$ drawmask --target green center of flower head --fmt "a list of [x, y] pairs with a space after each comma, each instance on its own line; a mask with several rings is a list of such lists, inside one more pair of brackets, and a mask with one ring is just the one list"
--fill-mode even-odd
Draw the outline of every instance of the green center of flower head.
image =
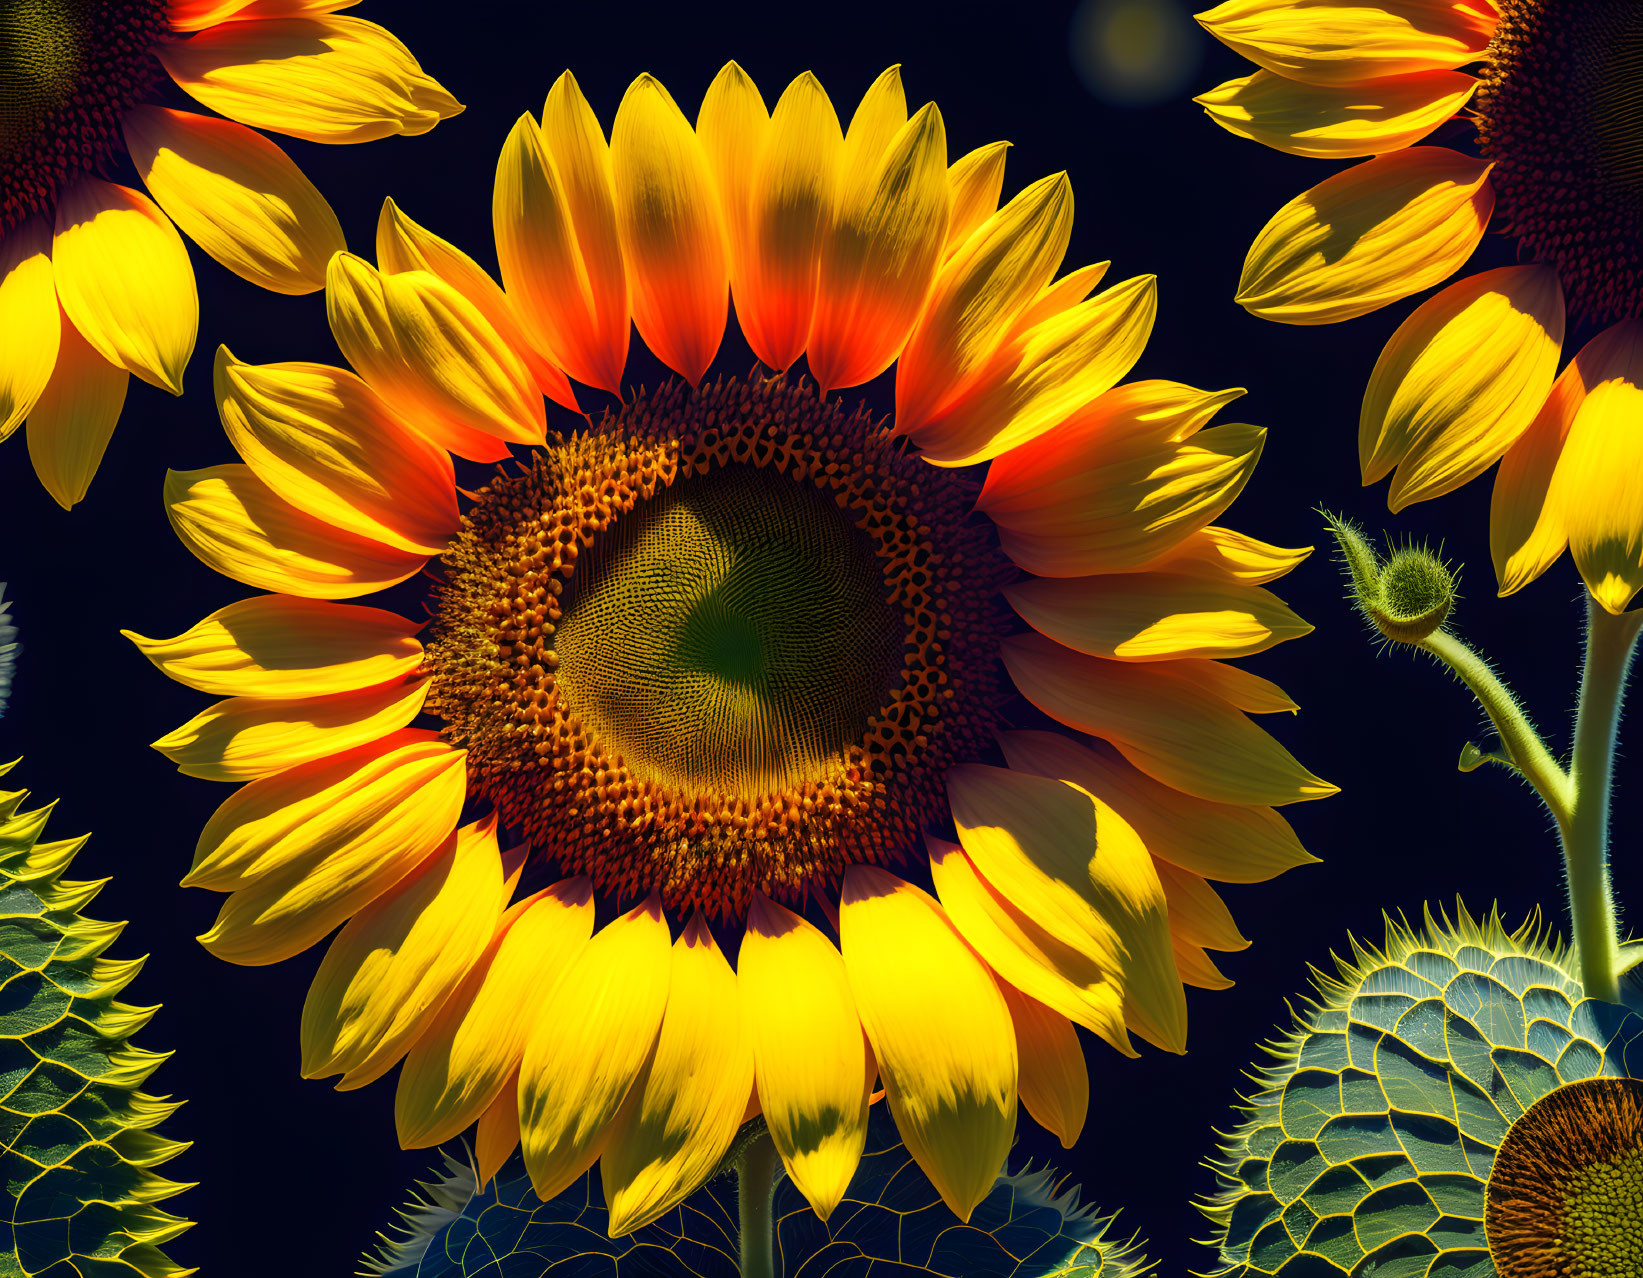
[[903, 620], [885, 596], [883, 576], [869, 538], [816, 486], [765, 469], [733, 464], [678, 483], [621, 518], [579, 562], [558, 629], [559, 687], [587, 725], [631, 765], [666, 783], [740, 793], [817, 778], [838, 765], [848, 745], [859, 739], [899, 667]]
[[671, 906], [737, 914], [757, 889], [787, 899], [834, 886], [848, 864], [890, 862], [915, 850], [922, 827], [940, 814], [946, 768], [989, 747], [999, 686], [998, 642], [1007, 628], [997, 597], [1009, 567], [970, 511], [975, 494], [964, 475], [925, 466], [859, 411], [852, 417], [805, 385], [753, 378], [692, 389], [675, 382], [610, 414], [592, 430], [540, 450], [525, 475], [501, 475], [479, 493], [445, 562], [427, 645], [431, 710], [446, 720], [445, 738], [467, 750], [470, 780], [526, 838], [618, 894], [658, 888]]
[[119, 120], [130, 108], [150, 98], [162, 74], [152, 50], [170, 35], [166, 0], [6, 0], [0, 7], [0, 235], [32, 214], [50, 212], [59, 193], [80, 175], [105, 171], [111, 158], [124, 150]]

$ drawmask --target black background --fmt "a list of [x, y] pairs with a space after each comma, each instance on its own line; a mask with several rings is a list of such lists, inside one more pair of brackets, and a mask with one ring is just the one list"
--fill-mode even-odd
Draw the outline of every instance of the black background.
[[[1565, 745], [1579, 649], [1579, 584], [1568, 558], [1517, 597], [1497, 601], [1487, 550], [1488, 479], [1390, 520], [1382, 488], [1359, 489], [1355, 449], [1358, 399], [1377, 352], [1409, 304], [1333, 328], [1289, 328], [1249, 318], [1230, 300], [1246, 245], [1275, 208], [1335, 166], [1277, 154], [1219, 131], [1184, 94], [1148, 109], [1104, 105], [1073, 73], [1067, 5], [432, 3], [373, 1], [355, 12], [390, 25], [469, 109], [425, 137], [336, 149], [281, 139], [336, 207], [353, 249], [369, 255], [382, 196], [492, 266], [490, 203], [495, 157], [510, 125], [570, 66], [607, 129], [626, 84], [641, 70], [658, 74], [690, 117], [720, 64], [736, 57], [772, 102], [795, 73], [816, 71], [844, 116], [884, 65], [902, 63], [910, 101], [940, 103], [953, 156], [998, 137], [1012, 140], [1005, 197], [1045, 173], [1068, 169], [1079, 204], [1068, 267], [1111, 257], [1113, 281], [1146, 271], [1161, 276], [1158, 328], [1134, 375], [1251, 390], [1225, 416], [1271, 427], [1262, 465], [1223, 523], [1285, 546], [1319, 540], [1318, 505], [1441, 542], [1465, 566], [1459, 630], [1494, 658], [1559, 745]], [[297, 1077], [297, 1015], [320, 949], [273, 968], [237, 968], [212, 959], [190, 939], [210, 925], [220, 897], [178, 888], [200, 826], [230, 788], [180, 776], [147, 744], [204, 707], [205, 698], [161, 677], [116, 631], [172, 636], [247, 591], [201, 566], [171, 536], [160, 501], [163, 473], [232, 460], [212, 408], [210, 363], [219, 340], [248, 360], [336, 359], [319, 298], [276, 298], [236, 279], [195, 250], [203, 329], [181, 401], [134, 381], [123, 419], [87, 501], [65, 515], [33, 480], [21, 433], [0, 451], [1, 569], [26, 646], [0, 749], [25, 759], [8, 780], [61, 801], [51, 834], [96, 833], [75, 867], [80, 877], [114, 875], [91, 912], [132, 921], [114, 953], [152, 955], [127, 998], [166, 1004], [139, 1042], [175, 1052], [152, 1086], [190, 1101], [165, 1130], [195, 1145], [166, 1170], [199, 1185], [170, 1204], [200, 1223], [169, 1249], [179, 1262], [242, 1277], [346, 1274], [431, 1156], [395, 1148], [391, 1079], [346, 1095]], [[1281, 682], [1304, 707], [1298, 718], [1264, 723], [1343, 794], [1287, 813], [1323, 864], [1225, 893], [1254, 947], [1222, 963], [1238, 986], [1223, 993], [1192, 992], [1190, 1054], [1126, 1060], [1088, 1039], [1093, 1105], [1081, 1143], [1054, 1160], [1100, 1205], [1146, 1236], [1166, 1275], [1210, 1266], [1190, 1199], [1213, 1188], [1203, 1160], [1262, 1038], [1285, 1016], [1285, 1002], [1351, 933], [1377, 938], [1383, 909], [1417, 912], [1429, 901], [1562, 913], [1554, 839], [1533, 795], [1502, 771], [1455, 772], [1461, 742], [1482, 736], [1480, 712], [1435, 664], [1376, 652], [1347, 606], [1326, 550], [1276, 587], [1318, 632], [1246, 664]], [[1636, 766], [1622, 759], [1615, 834], [1621, 901], [1643, 892], [1634, 852], [1643, 821]], [[1200, 35], [1204, 58], [1192, 92], [1244, 72], [1244, 64]], [[733, 332], [717, 367], [742, 372], [753, 362]], [[1023, 1116], [1020, 1152], [1043, 1155], [1053, 1144]], [[1477, 264], [1512, 261], [1511, 243], [1491, 236]], [[654, 374], [641, 351], [628, 378]]]

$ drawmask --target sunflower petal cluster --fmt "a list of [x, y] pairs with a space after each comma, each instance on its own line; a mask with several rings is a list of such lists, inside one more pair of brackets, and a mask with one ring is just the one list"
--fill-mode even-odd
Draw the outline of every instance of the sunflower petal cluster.
[[[1544, 939], [1534, 922], [1509, 932], [1496, 917], [1435, 919], [1428, 910], [1423, 929], [1389, 919], [1384, 948], [1357, 942], [1335, 976], [1317, 975], [1318, 995], [1302, 1005], [1292, 1030], [1268, 1048], [1275, 1059], [1254, 1071], [1258, 1089], [1240, 1109], [1240, 1121], [1212, 1162], [1220, 1190], [1203, 1208], [1213, 1224], [1219, 1275], [1353, 1275], [1387, 1271], [1422, 1277], [1490, 1278], [1520, 1270], [1497, 1265], [1486, 1228], [1494, 1169], [1507, 1140], [1539, 1101], [1593, 1079], [1636, 1079], [1643, 1068], [1643, 1018], [1619, 1006], [1584, 997], [1562, 948]], [[1577, 1267], [1520, 1272], [1590, 1272]]]
[[[327, 260], [346, 243], [329, 203], [265, 130], [319, 143], [344, 144], [423, 133], [463, 109], [390, 31], [341, 12], [358, 0], [54, 0], [17, 8], [5, 18], [8, 47], [24, 61], [7, 72], [7, 117], [0, 134], [0, 169], [18, 188], [5, 191], [0, 229], [0, 440], [27, 422], [28, 452], [42, 484], [64, 509], [84, 498], [121, 412], [131, 376], [178, 396], [198, 331], [198, 294], [184, 234], [212, 258], [251, 283], [287, 295], [322, 289]], [[216, 116], [157, 105], [159, 86], [166, 79]], [[144, 190], [102, 176], [127, 157]]]
[[[358, 1088], [401, 1064], [395, 1119], [406, 1147], [437, 1145], [474, 1125], [481, 1184], [519, 1144], [537, 1194], [551, 1200], [599, 1162], [612, 1233], [627, 1234], [671, 1211], [718, 1167], [743, 1121], [761, 1111], [792, 1181], [823, 1219], [839, 1205], [861, 1158], [876, 1079], [910, 1153], [961, 1218], [987, 1198], [1011, 1143], [1018, 1103], [1070, 1146], [1090, 1099], [1078, 1025], [1132, 1056], [1131, 1033], [1170, 1052], [1186, 1045], [1185, 986], [1228, 986], [1206, 952], [1247, 945], [1210, 881], [1258, 882], [1311, 859], [1275, 808], [1332, 793], [1249, 717], [1296, 708], [1276, 686], [1229, 663], [1310, 629], [1264, 587], [1305, 557], [1215, 525], [1256, 464], [1262, 431], [1207, 422], [1235, 393], [1123, 378], [1143, 348], [1155, 308], [1149, 276], [1092, 294], [1105, 265], [1058, 274], [1071, 237], [1072, 193], [1065, 174], [1036, 181], [1002, 206], [1003, 143], [950, 159], [936, 106], [910, 112], [895, 68], [878, 78], [844, 127], [813, 75], [795, 79], [772, 110], [734, 63], [711, 84], [694, 126], [654, 77], [634, 80], [607, 135], [568, 72], [505, 141], [493, 196], [500, 285], [472, 257], [387, 204], [374, 263], [342, 253], [330, 265], [326, 308], [350, 368], [218, 358], [218, 407], [240, 462], [169, 477], [165, 495], [174, 530], [202, 563], [259, 591], [168, 640], [129, 636], [168, 677], [223, 699], [155, 744], [187, 774], [242, 784], [206, 824], [186, 883], [229, 894], [205, 946], [232, 963], [290, 959], [341, 925], [315, 977], [302, 1020], [302, 1071]], [[594, 527], [512, 524], [474, 587], [504, 592], [461, 616], [457, 638], [496, 676], [464, 710], [516, 784], [581, 796], [533, 848], [506, 848], [506, 812], [471, 813], [494, 771], [417, 715], [456, 696], [409, 618], [350, 600], [408, 580], [474, 530], [504, 481], [460, 501], [452, 463], [603, 447], [615, 427], [551, 432], [543, 397], [567, 407], [622, 385], [632, 331], [689, 385], [703, 379], [724, 336], [731, 300], [753, 350], [778, 374], [800, 357], [829, 392], [895, 370], [895, 414], [871, 447], [908, 449], [875, 471], [882, 508], [989, 463], [968, 519], [994, 530], [1020, 632], [984, 655], [1057, 730], [1019, 731], [928, 780], [953, 823], [824, 879], [762, 880], [730, 930], [699, 912], [668, 918], [702, 873], [697, 841], [719, 832], [709, 863], [759, 852], [723, 842], [759, 805], [706, 792], [680, 799], [576, 727], [551, 735], [554, 601], [598, 548]], [[783, 832], [885, 805], [870, 778], [919, 769], [940, 724], [907, 711], [844, 760], [849, 792], [808, 790], [770, 819]], [[648, 837], [661, 822], [678, 837], [652, 842], [654, 881], [596, 889], [597, 866], [514, 898], [573, 836]], [[782, 396], [793, 425], [758, 417], [736, 456], [777, 466], [844, 437], [829, 401]], [[669, 483], [676, 449], [571, 494], [601, 514]], [[933, 661], [993, 591], [955, 588], [924, 625]], [[721, 389], [676, 386], [620, 410], [704, 413]], [[907, 572], [921, 580], [957, 571], [908, 526]], [[936, 666], [917, 685], [931, 706], [986, 671]], [[847, 448], [816, 464], [821, 484], [864, 464]], [[750, 430], [725, 412], [701, 432]]]
[[[1228, 0], [1198, 17], [1213, 36], [1260, 68], [1197, 98], [1211, 118], [1230, 132], [1291, 154], [1327, 160], [1362, 160], [1301, 193], [1275, 213], [1250, 245], [1236, 298], [1253, 315], [1283, 323], [1317, 325], [1349, 320], [1443, 283], [1403, 321], [1385, 345], [1366, 385], [1359, 421], [1359, 460], [1366, 485], [1392, 475], [1387, 499], [1393, 511], [1452, 491], [1499, 463], [1491, 510], [1491, 547], [1501, 595], [1523, 588], [1569, 551], [1591, 594], [1611, 613], [1621, 613], [1643, 585], [1643, 437], [1632, 427], [1643, 408], [1643, 334], [1632, 302], [1585, 288], [1588, 275], [1636, 271], [1636, 237], [1606, 247], [1596, 228], [1538, 231], [1539, 221], [1578, 217], [1628, 181], [1623, 164], [1590, 161], [1560, 134], [1606, 108], [1574, 89], [1563, 120], [1519, 120], [1536, 85], [1514, 86], [1531, 54], [1566, 68], [1571, 79], [1609, 57], [1595, 42], [1625, 43], [1595, 16], [1589, 38], [1576, 27], [1583, 4], [1430, 0], [1317, 4], [1309, 0]], [[1492, 225], [1519, 238], [1526, 261], [1446, 280], [1466, 267]], [[1558, 373], [1567, 326], [1582, 314], [1617, 322], [1596, 333]], [[1469, 130], [1475, 119], [1485, 136], [1484, 155], [1427, 140], [1440, 129]], [[1579, 188], [1521, 194], [1527, 183], [1561, 177]], [[1589, 129], [1630, 127], [1623, 113]], [[1566, 314], [1565, 293], [1573, 287], [1581, 309]], [[1522, 154], [1531, 136], [1549, 152]], [[1510, 193], [1511, 213], [1503, 218], [1496, 205]]]

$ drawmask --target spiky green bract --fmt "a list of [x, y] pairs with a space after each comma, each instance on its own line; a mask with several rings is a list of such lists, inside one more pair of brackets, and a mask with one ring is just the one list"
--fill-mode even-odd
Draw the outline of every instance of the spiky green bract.
[[86, 840], [40, 842], [51, 806], [21, 811], [27, 792], [0, 792], [0, 1278], [170, 1278], [186, 1273], [160, 1249], [191, 1225], [156, 1205], [188, 1186], [165, 1179], [153, 1169], [187, 1146], [161, 1138], [153, 1129], [180, 1105], [145, 1093], [141, 1086], [168, 1055], [135, 1048], [128, 1041], [159, 1009], [130, 1006], [117, 997], [140, 970], [143, 960], [116, 961], [102, 956], [125, 925], [91, 920], [80, 913], [104, 883], [64, 881], [61, 876]]
[[[1152, 1271], [1135, 1241], [1108, 1239], [1112, 1220], [1079, 1205], [1079, 1193], [1047, 1169], [1005, 1173], [965, 1226], [953, 1216], [896, 1139], [892, 1124], [875, 1114], [861, 1166], [844, 1201], [823, 1224], [785, 1176], [775, 1190], [777, 1274], [792, 1278], [865, 1278], [891, 1274], [935, 1278], [1137, 1278]], [[571, 1278], [598, 1273], [603, 1278], [738, 1278], [736, 1181], [722, 1176], [654, 1224], [616, 1241], [609, 1239], [597, 1172], [549, 1203], [539, 1202], [517, 1156], [484, 1193], [475, 1193], [475, 1176], [466, 1165], [447, 1156], [445, 1169], [402, 1213], [401, 1240], [384, 1242], [363, 1272], [395, 1278]]]
[[1455, 923], [1427, 912], [1422, 930], [1390, 919], [1383, 950], [1352, 941], [1352, 961], [1337, 960], [1338, 977], [1316, 973], [1317, 995], [1302, 1002], [1294, 1027], [1268, 1049], [1275, 1060], [1253, 1072], [1259, 1090], [1240, 1107], [1242, 1122], [1212, 1162], [1220, 1190], [1203, 1208], [1214, 1226], [1222, 1276], [1302, 1278], [1497, 1278], [1484, 1235], [1485, 1189], [1495, 1153], [1510, 1127], [1536, 1101], [1564, 1083], [1600, 1076], [1637, 1076], [1643, 1069], [1643, 1019], [1616, 1005], [1583, 998], [1562, 948], [1547, 941], [1534, 921], [1511, 933], [1492, 915], [1480, 924], [1461, 910]]
[[1441, 629], [1451, 612], [1457, 597], [1456, 576], [1447, 564], [1426, 546], [1413, 544], [1390, 548], [1384, 562], [1357, 526], [1325, 511], [1326, 521], [1336, 541], [1340, 558], [1350, 580], [1354, 602], [1362, 614], [1383, 637], [1395, 643], [1416, 644]]

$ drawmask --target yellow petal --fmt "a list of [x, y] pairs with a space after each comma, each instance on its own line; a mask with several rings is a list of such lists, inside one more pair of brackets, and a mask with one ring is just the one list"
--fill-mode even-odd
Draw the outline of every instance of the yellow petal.
[[382, 1076], [407, 1051], [486, 949], [502, 912], [505, 890], [494, 815], [453, 832], [437, 854], [357, 913], [333, 939], [310, 987], [301, 1017], [301, 1073], [308, 1079], [342, 1073], [339, 1089], [350, 1090]]
[[961, 847], [926, 835], [932, 878], [944, 910], [962, 937], [997, 975], [1001, 990], [1006, 983], [1072, 1021], [1085, 1026], [1127, 1057], [1136, 1057], [1124, 1020], [1122, 971], [1111, 953], [1072, 946], [1061, 941], [1026, 909], [1016, 907], [986, 880]]
[[497, 1175], [520, 1143], [518, 1092], [518, 1075], [516, 1070], [475, 1125], [474, 1160], [479, 1189], [483, 1190]]
[[166, 676], [184, 685], [212, 695], [287, 698], [311, 697], [366, 688], [400, 679], [420, 666], [423, 646], [413, 637], [420, 625], [386, 610], [275, 595], [243, 599], [215, 612], [181, 635], [165, 640], [148, 639], [128, 630], [120, 631]]
[[847, 136], [840, 163], [841, 186], [833, 224], [822, 251], [808, 358], [810, 370], [824, 391], [861, 384], [883, 372], [898, 356], [923, 306], [943, 256], [950, 217], [951, 196], [946, 173], [946, 134], [939, 111], [929, 103], [894, 133], [880, 158], [866, 159], [880, 125], [873, 122], [880, 112], [864, 101]]
[[1210, 525], [1197, 530], [1144, 566], [1146, 571], [1169, 571], [1248, 585], [1260, 585], [1284, 576], [1312, 554], [1312, 547], [1284, 548], [1269, 544], [1231, 529]]
[[234, 879], [248, 880], [226, 900], [213, 927], [199, 939], [216, 957], [254, 966], [281, 961], [310, 947], [437, 852], [454, 827], [465, 787], [464, 753], [433, 739], [404, 743], [406, 730], [369, 747], [249, 783], [229, 803], [246, 796], [236, 810], [252, 818], [246, 829], [222, 828], [222, 808], [202, 836], [203, 864], [216, 887]]
[[214, 111], [244, 124], [323, 143], [360, 143], [398, 134], [419, 135], [464, 109], [437, 81], [425, 74], [408, 48], [382, 26], [355, 18], [319, 15], [230, 23], [207, 29], [185, 41], [161, 44], [155, 52], [178, 86]]
[[1362, 315], [1442, 281], [1465, 263], [1484, 234], [1495, 202], [1487, 163], [1443, 147], [1418, 147], [1374, 158], [1325, 180], [1284, 205], [1258, 234], [1245, 259], [1235, 299], [1248, 311], [1265, 319], [1300, 325], [1329, 324]]
[[604, 1152], [614, 1119], [654, 1048], [668, 1002], [671, 967], [670, 934], [658, 900], [653, 897], [599, 931], [538, 997], [529, 1023], [520, 1075], [520, 1121], [525, 1162], [537, 1194], [546, 1201], [574, 1183]]
[[442, 553], [459, 525], [453, 468], [448, 455], [407, 428], [367, 384], [349, 372], [319, 364], [295, 363], [258, 366], [237, 361], [225, 346], [218, 349], [214, 380], [219, 413], [229, 440], [260, 481], [292, 506], [333, 526], [402, 551], [426, 556]]
[[966, 1222], [1000, 1174], [1014, 1134], [1019, 1065], [1009, 1011], [991, 973], [959, 936], [939, 904], [920, 889], [876, 867], [854, 865], [846, 872], [840, 904], [841, 948], [858, 1009], [878, 1063], [889, 1107], [906, 1147], [954, 1213]]
[[1643, 429], [1643, 325], [1632, 319], [1612, 326], [1588, 343], [1579, 356], [1586, 393], [1573, 418], [1553, 478], [1551, 503], [1559, 512], [1577, 568], [1595, 600], [1612, 614], [1624, 612], [1643, 585]]
[[257, 132], [231, 121], [152, 106], [140, 106], [123, 117], [123, 131], [132, 159], [150, 193], [168, 216], [213, 259], [252, 283], [288, 296], [312, 293], [324, 287], [325, 267], [332, 253], [346, 249], [344, 234], [330, 205], [285, 152]]
[[1166, 668], [1172, 675], [1196, 685], [1204, 691], [1247, 713], [1257, 714], [1276, 713], [1295, 713], [1299, 706], [1276, 684], [1226, 661], [1185, 658], [1171, 661]]
[[0, 440], [9, 437], [27, 418], [47, 386], [58, 358], [61, 322], [53, 278], [50, 232], [38, 218], [30, 218], [0, 237], [0, 334], [4, 334], [4, 347], [0, 351]]
[[631, 275], [633, 318], [650, 351], [694, 385], [717, 353], [728, 315], [728, 270], [725, 247], [726, 239], [713, 180], [704, 151], [689, 124], [662, 84], [647, 74], [634, 80], [619, 106], [611, 141], [617, 227]]
[[1151, 1041], [1171, 1052], [1185, 1051], [1186, 1008], [1171, 949], [1165, 894], [1152, 859], [1136, 833], [1110, 806], [1070, 783], [1003, 768], [965, 764], [949, 770], [946, 783], [954, 821], [967, 856], [990, 885], [1060, 941], [1113, 972], [1127, 1004], [1144, 1008], [1146, 1015], [1130, 1024]]
[[1136, 767], [1169, 786], [1215, 802], [1268, 806], [1325, 797], [1338, 789], [1304, 769], [1281, 745], [1227, 703], [1170, 668], [1174, 663], [1113, 662], [1072, 652], [1037, 634], [1006, 639], [1001, 654], [1017, 688], [1037, 707], [1066, 725], [1110, 741]]
[[1084, 301], [1105, 276], [1112, 263], [1106, 261], [1078, 268], [1045, 287], [1015, 321], [1010, 336], [1016, 338], [1045, 321], [1061, 314]]
[[735, 972], [717, 947], [707, 922], [698, 914], [673, 947], [670, 993], [652, 1058], [634, 1084], [612, 1127], [600, 1166], [611, 1237], [621, 1237], [650, 1223], [688, 1198], [717, 1169], [736, 1136], [754, 1081], [754, 1058], [743, 1022]]
[[[476, 306], [459, 291], [428, 271], [411, 271], [383, 274], [355, 255], [335, 255], [327, 272], [327, 316], [339, 347], [352, 366], [393, 409], [437, 444], [474, 460], [497, 460], [500, 441], [538, 445], [545, 439], [546, 419], [540, 391], [528, 368]], [[477, 456], [471, 446], [474, 433], [482, 433]]]
[[1223, 990], [1232, 987], [1234, 983], [1220, 972], [1203, 948], [1193, 945], [1178, 936], [1174, 938], [1176, 963], [1184, 985], [1196, 988]]
[[1560, 373], [1535, 419], [1502, 458], [1492, 495], [1490, 536], [1500, 595], [1512, 594], [1543, 574], [1561, 555], [1569, 543], [1563, 512], [1551, 501], [1553, 477], [1574, 416], [1584, 400], [1588, 386], [1583, 363], [1585, 348]]
[[929, 462], [944, 466], [964, 466], [986, 461], [1032, 441], [1061, 424], [1116, 385], [1138, 359], [1151, 332], [1157, 306], [1156, 277], [1140, 275], [1037, 324], [1021, 336], [1018, 356], [1002, 365], [971, 394], [945, 414], [909, 432]]
[[1167, 899], [1171, 934], [1196, 946], [1224, 951], [1237, 951], [1247, 948], [1250, 943], [1241, 933], [1222, 899], [1202, 876], [1193, 874], [1163, 859], [1155, 859], [1155, 867]]
[[1533, 421], [1553, 385], [1564, 331], [1564, 300], [1555, 269], [1547, 266], [1502, 267], [1463, 279], [1427, 300], [1400, 325], [1379, 356], [1364, 395], [1360, 417], [1359, 454], [1365, 483], [1373, 482], [1398, 466], [1387, 499], [1392, 510], [1451, 491], [1493, 464]]
[[580, 206], [588, 220], [587, 227], [576, 224], [571, 189], [559, 173], [541, 129], [527, 112], [516, 122], [499, 156], [493, 196], [493, 223], [502, 280], [537, 348], [577, 380], [619, 394], [629, 344], [630, 316], [628, 276], [619, 250], [608, 247], [615, 216], [609, 153], [599, 132], [597, 149], [589, 137], [592, 165], [581, 173]]
[[376, 243], [379, 270], [386, 272], [427, 271], [453, 287], [472, 303], [496, 331], [506, 345], [524, 360], [544, 395], [575, 412], [580, 410], [566, 374], [541, 354], [527, 337], [524, 324], [515, 307], [492, 278], [470, 256], [405, 215], [391, 199], [386, 199], [379, 214]]
[[739, 317], [742, 305], [738, 291], [753, 252], [751, 218], [755, 168], [759, 163], [769, 126], [769, 112], [755, 83], [735, 61], [726, 63], [707, 90], [698, 115], [696, 131], [714, 178], [727, 238], [729, 271]]
[[[1254, 471], [1264, 444], [1265, 430], [1247, 424], [1230, 424], [1202, 430], [1181, 443], [1157, 442], [1144, 436], [1086, 442], [1069, 435], [1065, 449], [1053, 434], [1018, 467], [1015, 452], [994, 460], [978, 504], [999, 527], [1002, 547], [1016, 564], [1040, 576], [1065, 577], [1134, 570], [1157, 561], [1227, 509]], [[1049, 472], [1045, 465], [1060, 460], [1059, 472]]]
[[193, 866], [182, 884], [234, 892], [320, 861], [345, 869], [392, 863], [402, 845], [413, 850], [412, 864], [432, 853], [455, 827], [465, 790], [464, 752], [452, 749], [427, 730], [405, 729], [371, 743], [247, 783], [219, 806], [198, 837]]
[[1228, 0], [1197, 18], [1213, 36], [1245, 58], [1287, 78], [1313, 84], [1342, 84], [1459, 66], [1475, 60], [1487, 45], [1496, 21], [1478, 8], [1445, 0], [1379, 0], [1372, 5], [1347, 0]]
[[875, 197], [877, 167], [909, 119], [899, 63], [883, 71], [868, 88], [851, 119], [845, 137], [846, 149], [842, 156], [838, 211], [842, 219], [855, 218]]
[[870, 1084], [866, 1044], [845, 967], [837, 949], [817, 928], [783, 907], [757, 894], [750, 909], [738, 959], [738, 979], [744, 1024], [756, 1062], [758, 1095], [771, 1137], [795, 1185], [824, 1222], [839, 1204], [859, 1162], [865, 1142]]
[[1259, 587], [1168, 573], [1135, 573], [1078, 578], [1026, 578], [1003, 591], [1014, 609], [1037, 630], [1067, 646], [1091, 655], [1136, 661], [1151, 661], [1190, 657], [1224, 658], [1250, 655], [1313, 630], [1272, 593]]
[[297, 699], [235, 698], [216, 704], [152, 744], [185, 774], [216, 781], [246, 781], [367, 744], [409, 725], [422, 708], [428, 688], [425, 681], [391, 683], [372, 688]]
[[1019, 731], [1002, 734], [1001, 744], [1010, 768], [1069, 781], [1111, 805], [1136, 831], [1150, 853], [1199, 876], [1234, 882], [1266, 881], [1296, 866], [1317, 861], [1307, 853], [1283, 818], [1269, 808], [1210, 802], [1159, 783], [1129, 763], [1110, 745], [1093, 741], [1075, 742], [1057, 732]]
[[97, 471], [122, 409], [130, 376], [124, 369], [111, 364], [87, 343], [65, 314], [58, 313], [60, 339], [50, 380], [30, 411], [26, 430], [27, 450], [38, 478], [57, 503], [67, 510], [83, 499]]
[[968, 393], [1021, 314], [1053, 277], [1065, 254], [1072, 227], [1074, 201], [1065, 173], [1042, 179], [1017, 195], [1006, 207], [988, 217], [943, 266], [932, 287], [928, 304], [901, 356], [896, 373], [896, 429], [908, 433], [939, 415]]
[[1318, 158], [1341, 159], [1383, 154], [1412, 146], [1461, 111], [1477, 86], [1477, 80], [1455, 71], [1439, 70], [1387, 79], [1371, 84], [1308, 85], [1264, 70], [1225, 83], [1194, 99], [1214, 121], [1233, 133], [1292, 154]]
[[198, 296], [186, 248], [172, 223], [148, 198], [135, 190], [87, 177], [74, 184], [58, 201], [52, 253], [57, 293], [63, 310], [89, 344], [107, 361], [172, 394], [181, 394], [183, 371], [192, 352], [198, 328]]
[[1071, 1022], [1005, 983], [999, 983], [1013, 1022], [1020, 1062], [1019, 1095], [1022, 1103], [1034, 1120], [1058, 1137], [1063, 1148], [1073, 1148], [1082, 1130], [1088, 1109], [1089, 1081], [1084, 1056]]
[[[400, 1076], [395, 1105], [396, 1124], [402, 1148], [435, 1146], [456, 1137], [503, 1096], [518, 1073], [530, 1018], [525, 1014], [538, 995], [587, 943], [594, 925], [594, 903], [589, 880], [575, 877], [547, 888], [508, 910], [490, 944], [408, 1054]], [[518, 1139], [517, 1097], [506, 1122]]]
[[963, 156], [949, 167], [948, 178], [952, 196], [952, 209], [945, 252], [950, 256], [958, 250], [976, 229], [996, 212], [1001, 194], [1006, 156], [1010, 143], [1000, 141], [978, 148]]
[[795, 79], [776, 104], [752, 178], [747, 219], [749, 250], [736, 286], [737, 315], [753, 352], [767, 365], [783, 371], [797, 359], [808, 343], [816, 299], [820, 254], [831, 223], [843, 141], [839, 124], [828, 96], [814, 76], [807, 72]]
[[336, 599], [367, 594], [404, 580], [421, 570], [428, 556], [398, 550], [335, 528], [288, 505], [259, 480], [246, 465], [229, 464], [191, 472], [167, 471], [164, 499], [173, 529], [181, 542], [208, 567], [250, 586], [313, 598]]

